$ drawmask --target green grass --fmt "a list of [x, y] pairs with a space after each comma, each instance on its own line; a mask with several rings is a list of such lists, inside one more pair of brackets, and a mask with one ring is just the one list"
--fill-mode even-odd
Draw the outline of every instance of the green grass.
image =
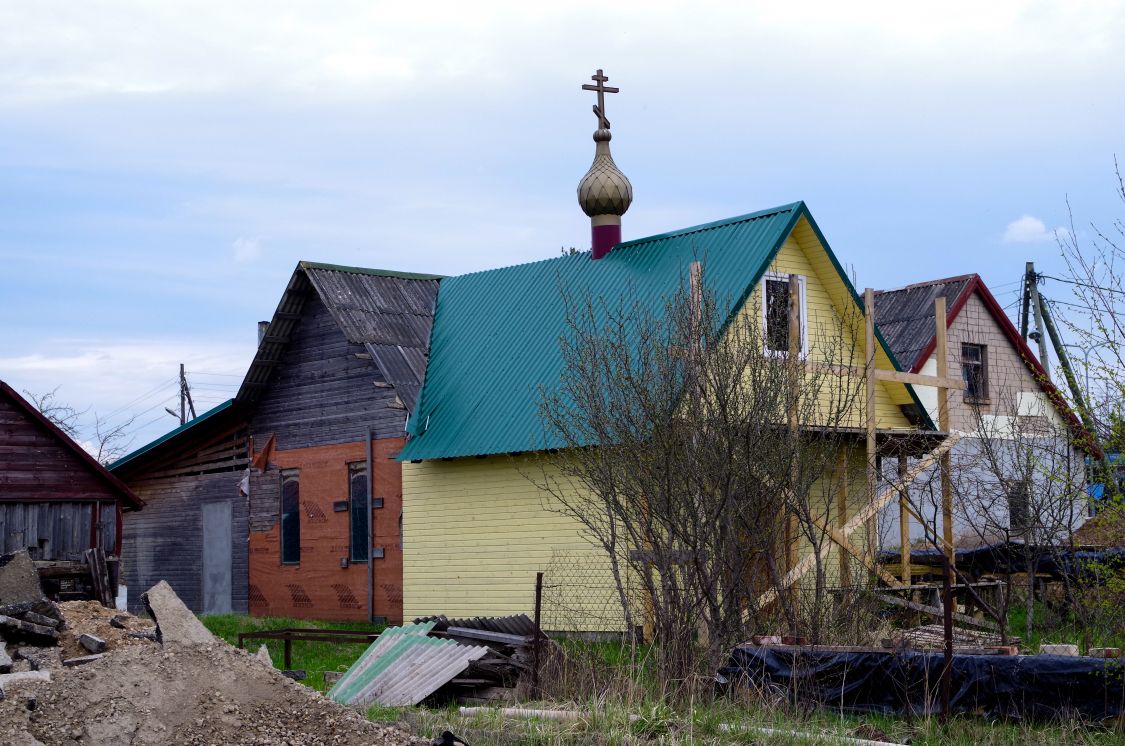
[[[365, 622], [334, 622], [276, 617], [252, 617], [239, 614], [204, 615], [200, 619], [210, 631], [233, 645], [237, 645], [238, 633], [295, 628], [341, 629], [363, 631], [379, 631], [383, 627], [375, 627]], [[367, 644], [343, 644], [327, 642], [315, 642], [293, 641], [291, 656], [293, 669], [305, 669], [309, 674], [304, 683], [320, 691], [325, 691], [323, 671], [344, 671], [366, 650]], [[256, 652], [262, 643], [266, 644], [275, 667], [282, 668], [284, 664], [284, 643], [279, 640], [248, 640], [245, 647], [252, 652]]]
[[[718, 700], [673, 707], [652, 692], [658, 691], [644, 649], [639, 650], [641, 660], [632, 659], [627, 646], [566, 640], [561, 642], [570, 654], [583, 654], [603, 666], [600, 683], [603, 693], [585, 700], [496, 703], [496, 707], [508, 706], [581, 712], [578, 720], [560, 721], [537, 718], [506, 718], [493, 711], [462, 715], [456, 705], [438, 708], [370, 706], [366, 715], [376, 722], [406, 722], [414, 734], [429, 739], [448, 729], [474, 743], [505, 744], [593, 744], [604, 745], [648, 743], [677, 744], [831, 744], [826, 736], [847, 736], [927, 746], [1037, 746], [1041, 744], [1096, 746], [1125, 743], [1125, 735], [1119, 727], [1069, 721], [1035, 724], [957, 716], [946, 725], [935, 718], [903, 718], [873, 715], [844, 715], [823, 711], [799, 711], [782, 704], [767, 703], [743, 692]], [[365, 649], [366, 645], [293, 642], [293, 667], [308, 670], [307, 686], [324, 691], [324, 670], [345, 671]], [[371, 626], [361, 623], [322, 622], [283, 618], [259, 618], [232, 614], [201, 617], [205, 625], [215, 634], [236, 645], [238, 633], [292, 627], [368, 630]], [[281, 667], [283, 645], [279, 640], [267, 643], [274, 663]], [[607, 673], [625, 680], [635, 676], [642, 686], [630, 686], [604, 681]], [[803, 735], [767, 735], [756, 729], [764, 727]], [[612, 694], [608, 691], [628, 692], [632, 695]], [[260, 642], [247, 645], [255, 651]]]
[[[1038, 654], [1041, 644], [1063, 643], [1078, 644], [1081, 650], [1083, 640], [1083, 631], [1080, 623], [1071, 613], [1048, 608], [1042, 601], [1035, 601], [1032, 635], [1030, 639], [1025, 639], [1026, 608], [1022, 599], [1010, 607], [1008, 616], [1009, 634], [1021, 638], [1020, 649], [1029, 654]], [[1094, 623], [1089, 626], [1090, 644], [1094, 647], [1125, 647], [1125, 640], [1120, 629], [1115, 629], [1110, 625]]]

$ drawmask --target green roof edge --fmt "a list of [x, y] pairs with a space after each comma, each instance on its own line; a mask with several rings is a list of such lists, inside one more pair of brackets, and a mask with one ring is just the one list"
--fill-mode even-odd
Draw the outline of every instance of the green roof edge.
[[233, 406], [235, 399], [230, 399], [206, 411], [201, 415], [130, 453], [122, 457], [106, 467], [111, 472], [144, 454], [219, 413]]
[[348, 273], [416, 280], [437, 280], [444, 279], [445, 275], [438, 275], [391, 270], [348, 266], [301, 260], [297, 266], [302, 269], [315, 269]]

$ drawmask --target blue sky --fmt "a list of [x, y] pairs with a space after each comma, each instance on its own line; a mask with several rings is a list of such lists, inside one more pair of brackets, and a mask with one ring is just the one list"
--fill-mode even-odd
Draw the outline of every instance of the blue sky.
[[[886, 287], [979, 271], [1005, 306], [1012, 303], [1025, 260], [1056, 276], [1063, 271], [1052, 231], [1066, 223], [1068, 196], [1083, 234], [1090, 220], [1106, 223], [1120, 211], [1113, 195], [1113, 154], [1124, 154], [1125, 8], [1115, 2], [865, 3], [649, 3], [224, 3], [70, 2], [0, 3], [0, 261], [5, 269], [0, 299], [0, 376], [18, 389], [59, 390], [59, 398], [119, 419], [137, 414], [136, 446], [177, 424], [160, 410], [174, 399], [177, 364], [185, 362], [201, 409], [231, 396], [252, 355], [256, 320], [269, 318], [298, 259], [449, 274], [554, 256], [564, 246], [588, 247], [589, 225], [573, 194], [593, 155], [591, 96], [578, 88], [600, 66], [623, 91], [608, 101], [615, 159], [634, 184], [635, 200], [623, 224], [628, 239], [803, 199], [861, 286]], [[1046, 284], [1045, 292], [1062, 299], [1066, 286]]]

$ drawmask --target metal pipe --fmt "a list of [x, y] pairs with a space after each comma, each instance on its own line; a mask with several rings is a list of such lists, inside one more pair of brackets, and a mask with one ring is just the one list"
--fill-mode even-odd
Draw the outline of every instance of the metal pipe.
[[374, 433], [374, 427], [368, 426], [366, 436], [366, 495], [365, 506], [368, 539], [367, 568], [367, 614], [369, 623], [374, 621], [374, 606], [373, 591], [374, 585], [373, 522], [372, 515], [373, 469], [373, 456], [372, 441]]

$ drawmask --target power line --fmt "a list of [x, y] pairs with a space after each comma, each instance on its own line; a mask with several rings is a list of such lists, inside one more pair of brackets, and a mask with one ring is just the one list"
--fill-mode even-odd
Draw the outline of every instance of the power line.
[[1119, 289], [1109, 288], [1097, 285], [1046, 275], [1038, 272], [1037, 277], [1061, 282], [1078, 286], [1116, 294], [1125, 295], [1125, 291]]

